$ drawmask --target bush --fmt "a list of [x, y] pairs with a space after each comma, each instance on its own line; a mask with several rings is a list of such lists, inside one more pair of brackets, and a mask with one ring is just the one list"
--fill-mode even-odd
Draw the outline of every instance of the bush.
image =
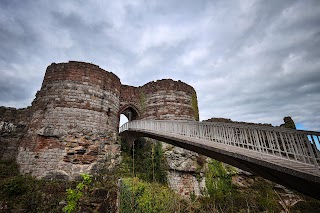
[[208, 164], [208, 169], [206, 173], [206, 181], [207, 195], [212, 198], [217, 199], [222, 199], [227, 196], [231, 194], [232, 186], [232, 174], [227, 171], [224, 166], [221, 162], [215, 160], [211, 160]]
[[132, 210], [133, 207], [136, 212], [175, 212], [176, 204], [179, 200], [178, 196], [171, 190], [167, 187], [158, 183], [149, 183], [142, 181], [137, 178], [131, 179], [132, 178], [123, 179], [121, 186], [121, 197], [120, 212], [124, 213], [133, 211]]
[[6, 178], [18, 175], [19, 173], [19, 167], [17, 163], [15, 161], [11, 160], [9, 161], [0, 161], [0, 179]]
[[58, 203], [65, 197], [65, 191], [66, 187], [72, 183], [65, 182], [59, 181], [53, 181], [37, 180], [27, 175], [19, 175], [19, 168], [15, 161], [0, 161], [0, 199], [1, 211], [8, 212], [61, 212], [61, 208]]
[[29, 188], [29, 184], [27, 180], [28, 179], [21, 175], [18, 175], [18, 176], [7, 179], [1, 184], [0, 189], [1, 194], [2, 194], [8, 197], [18, 196], [22, 195], [27, 192], [27, 191]]
[[67, 193], [67, 199], [68, 203], [67, 204], [63, 209], [63, 211], [69, 213], [74, 212], [76, 211], [78, 207], [78, 203], [80, 199], [83, 195], [84, 190], [86, 189], [88, 185], [92, 182], [91, 176], [87, 174], [81, 174], [82, 179], [83, 178], [82, 182], [78, 183], [75, 189], [68, 188], [66, 191]]

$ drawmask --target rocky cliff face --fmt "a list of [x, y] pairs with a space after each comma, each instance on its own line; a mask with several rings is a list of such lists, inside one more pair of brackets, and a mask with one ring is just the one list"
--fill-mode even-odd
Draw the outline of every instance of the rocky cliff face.
[[171, 145], [165, 144], [163, 145], [164, 155], [165, 156], [169, 166], [169, 170], [167, 175], [168, 181], [168, 185], [173, 189], [180, 194], [184, 196], [189, 196], [192, 194], [201, 195], [205, 188], [205, 179], [204, 175], [205, 165], [205, 157], [193, 152], [177, 147]]

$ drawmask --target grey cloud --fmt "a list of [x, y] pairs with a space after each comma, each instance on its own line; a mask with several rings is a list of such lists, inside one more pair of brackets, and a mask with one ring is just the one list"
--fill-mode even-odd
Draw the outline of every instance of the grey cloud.
[[284, 116], [291, 115], [296, 122], [314, 130], [320, 130], [319, 113], [320, 88], [319, 84], [320, 72], [320, 29], [318, 25], [320, 21], [320, 4], [317, 0], [283, 1], [199, 1], [138, 1], [103, 1], [99, 2], [77, 1], [0, 1], [0, 70], [1, 74], [0, 99], [1, 104], [21, 107], [31, 101], [40, 85], [46, 68], [50, 63], [74, 60], [91, 62], [118, 75], [123, 83], [138, 86], [160, 78], [170, 78], [181, 80], [194, 86], [198, 94], [201, 120], [213, 117], [226, 117], [236, 120], [280, 124]]

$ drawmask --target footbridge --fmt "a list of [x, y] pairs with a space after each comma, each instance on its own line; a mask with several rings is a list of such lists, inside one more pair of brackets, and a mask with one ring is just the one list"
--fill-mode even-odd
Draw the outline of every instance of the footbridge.
[[215, 159], [260, 176], [320, 200], [320, 153], [318, 149], [320, 146], [320, 132], [294, 130], [276, 127], [270, 127], [257, 125], [205, 122], [181, 121], [157, 120], [135, 120], [125, 124], [120, 127], [120, 135], [125, 136], [132, 144], [137, 137], [147, 137], [159, 140]]

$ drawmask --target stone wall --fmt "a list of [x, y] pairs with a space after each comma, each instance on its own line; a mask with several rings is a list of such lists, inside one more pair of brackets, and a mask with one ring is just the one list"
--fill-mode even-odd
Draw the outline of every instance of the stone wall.
[[9, 107], [0, 107], [0, 160], [12, 160], [16, 159], [18, 152], [18, 148], [22, 138], [26, 132], [28, 123], [29, 123], [32, 115], [32, 109], [31, 107], [20, 109]]
[[141, 89], [142, 98], [141, 102], [144, 102], [143, 118], [151, 119], [170, 120], [195, 120], [195, 115], [194, 110], [192, 106], [192, 100], [193, 96], [196, 96], [196, 93], [192, 87], [180, 81], [174, 81], [170, 79], [165, 79], [145, 84]]
[[22, 138], [26, 132], [26, 126], [24, 125], [11, 123], [3, 121], [0, 121], [0, 160], [15, 160], [17, 156], [18, 152], [18, 148], [20, 144]]
[[34, 111], [29, 130], [31, 132], [45, 128], [50, 128], [50, 131], [58, 132], [62, 131], [68, 133], [76, 131], [84, 131], [82, 130], [97, 132], [116, 131], [118, 124], [118, 117], [120, 89], [121, 84], [119, 78], [113, 74], [105, 71], [95, 65], [81, 62], [68, 62], [70, 63], [52, 64], [47, 68], [41, 90], [37, 93], [36, 98], [32, 104]]
[[[167, 144], [163, 143], [164, 155], [166, 159], [169, 166], [169, 170], [167, 175], [168, 183], [169, 187], [173, 189], [181, 195], [184, 196], [190, 196], [191, 194], [200, 195], [204, 192], [205, 186], [205, 178], [203, 174], [205, 167], [205, 161], [206, 157], [200, 155], [194, 152], [189, 151], [184, 149]], [[205, 160], [199, 160], [203, 158]]]
[[120, 153], [120, 148], [116, 141], [117, 130], [119, 123], [118, 113], [119, 107], [120, 88], [121, 84], [119, 78], [112, 73], [106, 71], [93, 64], [78, 62], [68, 62], [70, 63], [51, 64], [47, 69], [41, 89], [37, 94], [35, 99], [32, 104], [33, 112], [29, 126], [27, 135], [23, 138], [20, 145], [17, 159], [22, 173], [29, 173], [36, 177], [57, 176], [67, 179], [74, 178], [78, 175], [83, 172], [87, 173], [94, 170], [100, 162], [103, 164], [109, 149], [116, 153]]
[[176, 81], [168, 79], [161, 80], [150, 82], [140, 87], [136, 87], [124, 85], [121, 86], [120, 107], [120, 113], [121, 113], [132, 106], [136, 108], [139, 115], [139, 119], [147, 119], [170, 120], [195, 120], [195, 112], [197, 109], [192, 104], [193, 99], [196, 98], [196, 93], [194, 89], [190, 86], [180, 81]]
[[[140, 87], [136, 87], [124, 85], [121, 87], [120, 106], [120, 112], [126, 115], [130, 110], [132, 115], [138, 115], [131, 118], [135, 119], [145, 119], [168, 120], [188, 120], [193, 121], [198, 119], [198, 110], [196, 93], [194, 89], [189, 85], [180, 81], [176, 81], [168, 79], [161, 80], [150, 82]], [[176, 147], [163, 143], [163, 150], [169, 166], [168, 176], [168, 183], [171, 188], [182, 195], [189, 196], [192, 192], [197, 195], [201, 194], [204, 179], [198, 180], [196, 177], [196, 170], [201, 169], [196, 160], [199, 156], [198, 154], [178, 147]]]
[[18, 109], [10, 107], [6, 107], [0, 106], [0, 123], [1, 121], [9, 123], [24, 125], [27, 125], [30, 121], [32, 114], [32, 108], [30, 107]]
[[[4, 149], [0, 153], [2, 157], [6, 153], [15, 156], [19, 164], [22, 173], [27, 173], [39, 178], [53, 178], [74, 179], [81, 173], [95, 172], [103, 167], [111, 169], [120, 162], [120, 146], [117, 142], [119, 119], [121, 113], [132, 119], [196, 120], [198, 119], [198, 110], [196, 92], [192, 87], [180, 81], [165, 79], [151, 82], [139, 87], [122, 85], [118, 77], [112, 73], [104, 70], [93, 64], [73, 61], [67, 63], [52, 64], [47, 68], [41, 89], [37, 93], [31, 107], [19, 110], [0, 107], [1, 121], [25, 125], [24, 129], [19, 135], [9, 134], [12, 139], [8, 140], [0, 139], [4, 148], [10, 143], [12, 152]], [[195, 171], [199, 166], [196, 161], [198, 154], [175, 147], [171, 147], [165, 144], [164, 149], [170, 169], [168, 173], [169, 185], [181, 194], [188, 195], [193, 192], [197, 194], [201, 191], [199, 187], [200, 183], [195, 177]]]
[[132, 120], [139, 119], [141, 118], [141, 114], [144, 108], [143, 101], [143, 97], [141, 91], [141, 87], [137, 87], [125, 85], [121, 85], [120, 100], [120, 102], [119, 117], [121, 113], [122, 114], [126, 115], [129, 119], [129, 113], [133, 114]]

